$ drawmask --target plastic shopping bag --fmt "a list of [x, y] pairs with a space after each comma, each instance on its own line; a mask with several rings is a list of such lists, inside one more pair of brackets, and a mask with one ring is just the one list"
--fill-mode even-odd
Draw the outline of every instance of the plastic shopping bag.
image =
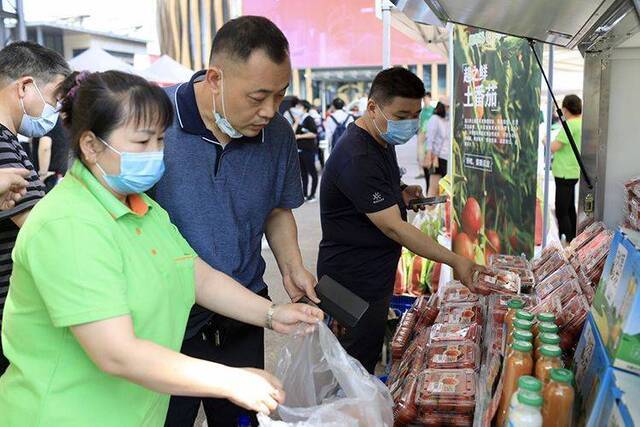
[[368, 373], [358, 361], [349, 356], [329, 329], [324, 323], [320, 323], [314, 333], [308, 336], [291, 338], [283, 349], [277, 369], [276, 376], [282, 380], [286, 394], [286, 403], [278, 408], [271, 418], [259, 414], [260, 427], [389, 427], [393, 425], [393, 401], [387, 388], [380, 380]]

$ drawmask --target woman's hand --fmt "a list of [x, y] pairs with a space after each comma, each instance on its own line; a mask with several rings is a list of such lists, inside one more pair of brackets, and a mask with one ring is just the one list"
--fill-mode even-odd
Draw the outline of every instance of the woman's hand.
[[315, 325], [324, 319], [324, 314], [321, 309], [305, 304], [285, 304], [276, 306], [272, 319], [272, 326], [274, 331], [283, 334], [290, 334], [299, 329], [301, 325], [306, 326], [303, 333], [308, 334], [315, 332]]
[[233, 382], [229, 384], [228, 394], [227, 398], [233, 403], [246, 409], [267, 415], [271, 413], [276, 409], [278, 405], [284, 403], [285, 399], [285, 393], [282, 385], [280, 381], [272, 375], [263, 370], [248, 368], [238, 368], [235, 369]]

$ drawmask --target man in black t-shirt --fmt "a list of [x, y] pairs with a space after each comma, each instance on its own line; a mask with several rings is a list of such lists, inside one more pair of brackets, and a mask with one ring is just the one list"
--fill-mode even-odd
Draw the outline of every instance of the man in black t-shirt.
[[40, 178], [45, 183], [45, 193], [51, 191], [58, 182], [65, 174], [69, 166], [70, 146], [70, 142], [67, 134], [62, 124], [61, 118], [59, 118], [54, 128], [44, 136], [40, 138], [34, 138], [32, 146], [32, 157], [34, 165]]
[[[315, 162], [318, 147], [317, 136], [318, 130], [314, 119], [309, 113], [312, 105], [307, 101], [303, 100], [294, 105], [295, 116], [293, 127], [297, 143], [300, 162], [300, 166], [303, 189], [303, 194], [306, 201], [311, 203], [316, 201], [316, 193], [318, 181], [318, 175]], [[308, 188], [309, 178], [311, 176], [311, 189]]]
[[406, 206], [410, 200], [423, 195], [420, 186], [406, 186], [402, 184], [394, 146], [406, 143], [417, 131], [422, 98], [425, 93], [422, 81], [408, 70], [398, 67], [381, 71], [372, 83], [366, 113], [349, 127], [327, 161], [321, 185], [321, 221], [323, 234], [318, 257], [318, 278], [326, 274], [345, 286], [370, 303], [369, 309], [355, 328], [334, 327], [342, 344], [351, 355], [360, 361], [369, 372], [373, 373], [382, 347], [387, 316], [398, 262], [403, 245], [420, 256], [451, 266], [466, 286], [470, 286], [474, 269], [478, 268], [472, 261], [461, 257], [441, 246], [406, 221]]

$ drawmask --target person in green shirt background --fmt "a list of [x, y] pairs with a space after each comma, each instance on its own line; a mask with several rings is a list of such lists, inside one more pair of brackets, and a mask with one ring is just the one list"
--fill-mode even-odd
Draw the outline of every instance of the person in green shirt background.
[[[577, 219], [575, 200], [575, 187], [580, 177], [580, 171], [578, 163], [569, 142], [567, 134], [562, 128], [551, 145], [553, 157], [552, 171], [556, 186], [555, 207], [560, 239], [564, 235], [567, 243], [571, 242], [576, 235]], [[562, 110], [577, 147], [579, 151], [581, 147], [582, 115], [582, 100], [576, 95], [567, 95], [562, 101]]]
[[0, 380], [0, 427], [43, 426], [155, 427], [164, 425], [170, 395], [198, 396], [224, 398], [249, 410], [268, 414], [284, 401], [282, 384], [263, 370], [233, 368], [179, 354], [189, 313], [195, 302], [215, 312], [246, 323], [289, 333], [301, 327], [308, 334], [323, 317], [321, 310], [302, 304], [273, 305], [201, 260], [171, 222], [166, 211], [144, 194], [164, 174], [163, 136], [173, 117], [173, 106], [164, 91], [140, 77], [116, 71], [100, 73], [72, 73], [59, 87], [64, 123], [70, 130], [76, 160], [62, 182], [34, 208], [20, 233], [13, 253], [14, 265], [2, 328], [3, 349], [11, 364]]
[[[434, 108], [431, 104], [432, 99], [431, 92], [427, 91], [423, 99], [423, 106], [419, 116], [419, 127], [417, 137], [417, 160], [420, 167], [424, 169], [424, 158], [426, 151], [426, 137], [427, 125], [434, 111]], [[425, 172], [416, 178], [422, 178], [423, 176], [427, 176], [427, 171], [423, 171]], [[425, 189], [429, 186], [428, 177], [427, 181]]]

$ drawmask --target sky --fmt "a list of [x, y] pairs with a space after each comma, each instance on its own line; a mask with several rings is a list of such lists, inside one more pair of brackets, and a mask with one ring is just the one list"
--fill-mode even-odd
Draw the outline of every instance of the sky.
[[[25, 21], [49, 21], [81, 15], [90, 15], [83, 22], [84, 26], [95, 30], [106, 31], [133, 36], [149, 41], [148, 50], [150, 54], [159, 54], [159, 49], [156, 22], [155, 0], [24, 0]], [[136, 31], [132, 30], [138, 26], [142, 27]]]

